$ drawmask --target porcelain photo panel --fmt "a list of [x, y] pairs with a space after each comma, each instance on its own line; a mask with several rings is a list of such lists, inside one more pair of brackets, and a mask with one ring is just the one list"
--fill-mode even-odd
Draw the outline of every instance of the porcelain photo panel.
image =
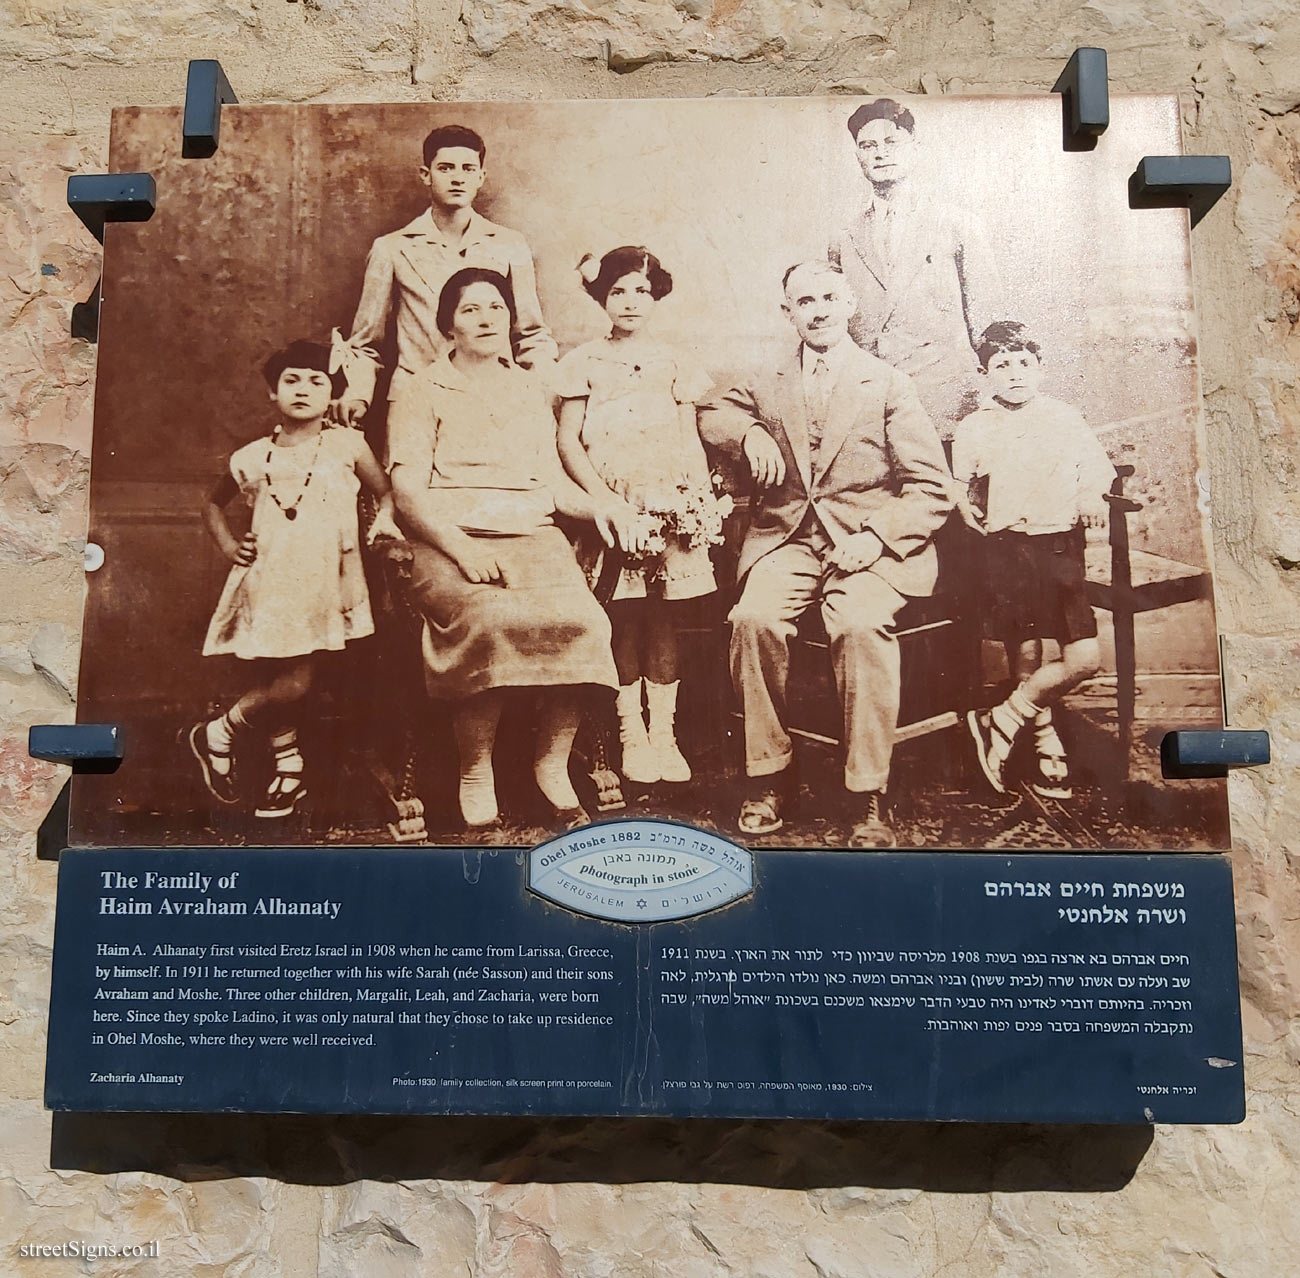
[[74, 778], [71, 844], [92, 847], [452, 844], [532, 847], [607, 818], [679, 821], [748, 849], [1202, 850], [1228, 847], [1226, 783], [1163, 777], [1159, 745], [1169, 730], [1222, 726], [1187, 211], [1129, 208], [1127, 183], [1139, 157], [1182, 152], [1173, 96], [1115, 97], [1110, 128], [1091, 152], [1062, 149], [1060, 99], [1044, 97], [767, 99], [226, 108], [216, 155], [182, 159], [179, 110], [117, 111], [109, 168], [153, 173], [159, 198], [151, 221], [107, 227], [88, 539], [104, 551], [89, 587], [77, 718], [121, 725], [126, 757], [117, 770]]

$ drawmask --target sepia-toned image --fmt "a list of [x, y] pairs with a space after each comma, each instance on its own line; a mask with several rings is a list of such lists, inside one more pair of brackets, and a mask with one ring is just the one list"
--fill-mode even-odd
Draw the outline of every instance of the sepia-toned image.
[[123, 725], [127, 755], [117, 771], [74, 779], [71, 842], [91, 846], [434, 843], [525, 845], [609, 816], [670, 817], [759, 848], [1222, 849], [1229, 842], [1225, 782], [1163, 778], [1159, 742], [1171, 729], [1222, 726], [1186, 210], [1128, 208], [1127, 180], [1140, 156], [1182, 152], [1174, 97], [1118, 97], [1095, 151], [1063, 150], [1059, 99], [865, 98], [226, 108], [214, 157], [181, 159], [179, 111], [135, 108], [114, 114], [110, 167], [154, 174], [159, 204], [151, 221], [106, 230], [89, 536], [105, 553], [89, 582], [78, 718]]

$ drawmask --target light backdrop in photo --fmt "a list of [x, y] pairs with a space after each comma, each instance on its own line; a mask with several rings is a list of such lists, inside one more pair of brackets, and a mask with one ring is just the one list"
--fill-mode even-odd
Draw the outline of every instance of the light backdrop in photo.
[[[134, 314], [121, 315], [111, 295], [105, 330], [120, 368], [123, 342], [149, 360], [158, 422], [183, 416], [218, 467], [229, 449], [266, 431], [270, 418], [257, 367], [284, 340], [350, 327], [370, 242], [421, 212], [427, 199], [417, 176], [422, 138], [434, 126], [458, 121], [478, 130], [488, 143], [488, 179], [477, 205], [486, 215], [522, 232], [533, 249], [543, 310], [563, 351], [606, 330], [604, 314], [581, 290], [575, 263], [623, 243], [644, 243], [661, 258], [676, 284], [655, 317], [655, 329], [724, 379], [794, 340], [780, 309], [780, 276], [793, 261], [824, 255], [829, 234], [850, 220], [865, 191], [845, 123], [859, 99], [729, 100], [226, 109], [220, 152], [209, 161], [180, 160], [174, 110], [119, 111], [114, 130], [114, 167], [148, 167], [159, 179], [159, 212], [150, 224], [109, 232], [150, 256], [138, 278], [119, 260], [116, 280]], [[1166, 479], [1161, 505], [1138, 530], [1180, 558], [1206, 563], [1194, 487], [1171, 492], [1168, 478], [1193, 479], [1196, 387], [1185, 214], [1177, 210], [1128, 210], [1125, 180], [1141, 153], [1181, 150], [1175, 100], [1164, 97], [1115, 98], [1110, 129], [1094, 153], [1061, 150], [1059, 102], [1046, 98], [904, 99], [917, 120], [915, 187], [976, 217], [986, 231], [1003, 284], [1006, 316], [1026, 322], [1043, 341], [1047, 391], [1079, 407], [1112, 451]], [[149, 247], [165, 245], [170, 263], [163, 276]], [[142, 420], [140, 442], [155, 432]]]

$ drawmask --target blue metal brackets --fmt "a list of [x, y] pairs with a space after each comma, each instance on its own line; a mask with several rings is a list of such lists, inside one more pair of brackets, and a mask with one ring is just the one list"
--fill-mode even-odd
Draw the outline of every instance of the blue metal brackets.
[[1229, 769], [1258, 766], [1270, 763], [1270, 739], [1267, 731], [1215, 730], [1211, 731], [1177, 731], [1166, 734], [1161, 743], [1162, 772], [1168, 778], [1220, 777], [1226, 775]]
[[[69, 725], [34, 725], [29, 728], [28, 752], [31, 757], [70, 765], [75, 773], [109, 773], [116, 770], [124, 755], [121, 728], [113, 724], [73, 724]], [[56, 860], [69, 841], [70, 783], [66, 781], [37, 831], [37, 855], [39, 859]]]
[[1231, 169], [1229, 156], [1192, 155], [1188, 156], [1144, 156], [1129, 180], [1129, 202], [1131, 208], [1188, 207], [1190, 214], [1190, 224], [1194, 228], [1231, 185]]
[[[121, 728], [112, 724], [73, 724], [69, 725], [34, 725], [29, 728], [28, 752], [31, 757], [70, 765], [75, 773], [109, 773], [116, 770], [124, 755]], [[69, 841], [70, 782], [66, 782], [37, 831], [37, 855], [39, 859], [56, 860]]]
[[[156, 205], [156, 187], [152, 175], [145, 173], [122, 173], [116, 174], [74, 175], [68, 179], [67, 204], [102, 245], [105, 223], [112, 221], [146, 222], [153, 215]], [[97, 341], [102, 278], [85, 302], [74, 304], [70, 327], [72, 336], [90, 342]]]
[[69, 724], [65, 725], [34, 725], [29, 728], [28, 752], [31, 757], [59, 763], [75, 764], [81, 762], [102, 763], [119, 761], [124, 757], [121, 728], [115, 724]]
[[1061, 94], [1063, 99], [1065, 148], [1069, 150], [1089, 150], [1096, 146], [1096, 140], [1109, 126], [1108, 66], [1106, 50], [1093, 47], [1080, 47], [1075, 50], [1051, 91]]
[[182, 156], [186, 158], [208, 158], [218, 150], [221, 109], [222, 104], [236, 104], [238, 100], [219, 62], [211, 59], [189, 61], [182, 129]]
[[107, 222], [143, 222], [152, 218], [156, 205], [156, 186], [152, 174], [136, 172], [71, 176], [68, 180], [67, 204], [102, 245], [104, 237], [104, 227]]

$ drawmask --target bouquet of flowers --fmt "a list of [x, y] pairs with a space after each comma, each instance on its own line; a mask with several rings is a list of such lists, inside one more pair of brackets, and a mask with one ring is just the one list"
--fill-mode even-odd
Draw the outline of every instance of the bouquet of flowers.
[[663, 486], [641, 494], [638, 530], [641, 551], [626, 556], [627, 566], [640, 569], [650, 581], [659, 579], [665, 571], [664, 557], [670, 545], [675, 544], [684, 549], [706, 548], [723, 544], [723, 524], [734, 508], [733, 498], [724, 491], [721, 476], [713, 473], [708, 486], [681, 481], [672, 487]]

